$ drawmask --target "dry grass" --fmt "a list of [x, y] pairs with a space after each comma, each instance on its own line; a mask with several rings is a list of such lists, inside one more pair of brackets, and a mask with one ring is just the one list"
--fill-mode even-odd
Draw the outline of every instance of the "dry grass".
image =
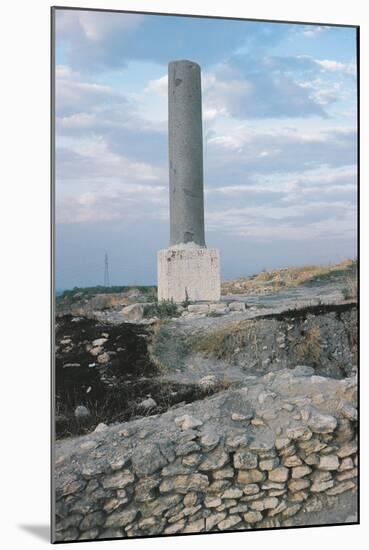
[[345, 282], [345, 286], [342, 291], [343, 296], [345, 300], [356, 300], [357, 302], [358, 294], [358, 287], [357, 278], [355, 277], [356, 278], [350, 277], [352, 278], [347, 278]]
[[339, 264], [332, 266], [309, 265], [300, 267], [291, 267], [278, 270], [268, 271], [263, 271], [257, 275], [230, 281], [224, 281], [222, 284], [222, 295], [233, 294], [241, 294], [245, 293], [252, 294], [258, 294], [273, 291], [277, 291], [284, 288], [297, 286], [321, 278], [333, 277], [346, 274], [349, 279], [355, 269], [356, 263], [354, 260], [345, 260]]
[[312, 327], [300, 341], [296, 345], [294, 349], [295, 356], [298, 361], [304, 364], [306, 363], [309, 364], [310, 362], [317, 363], [320, 358], [322, 350], [321, 345], [321, 338], [320, 329], [317, 327]]
[[199, 334], [194, 340], [192, 345], [194, 350], [208, 356], [214, 357], [218, 359], [224, 359], [233, 355], [236, 348], [241, 348], [247, 345], [252, 346], [257, 349], [258, 344], [255, 330], [256, 322], [251, 320], [247, 320], [238, 323], [234, 323], [223, 328], [219, 329], [207, 334]]
[[220, 390], [226, 390], [230, 388], [232, 384], [232, 381], [230, 377], [225, 374], [224, 374], [223, 378], [220, 382], [219, 386]]

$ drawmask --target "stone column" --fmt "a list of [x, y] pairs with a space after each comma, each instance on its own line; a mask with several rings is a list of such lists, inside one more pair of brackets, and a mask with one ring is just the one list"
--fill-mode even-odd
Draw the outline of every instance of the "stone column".
[[203, 155], [202, 144], [201, 69], [196, 63], [186, 60], [169, 62], [168, 77], [168, 124], [169, 146], [169, 184], [170, 206], [170, 248], [158, 251], [158, 300], [172, 300], [179, 303], [185, 300], [196, 301], [218, 301], [220, 297], [220, 268], [219, 251], [215, 249], [207, 249], [205, 244], [204, 225]]
[[170, 246], [184, 243], [194, 243], [200, 246], [205, 246], [204, 223], [203, 168], [202, 117], [201, 92], [201, 73], [199, 65], [191, 61], [182, 60], [170, 62], [168, 72], [168, 125], [169, 147], [169, 178], [170, 200]]

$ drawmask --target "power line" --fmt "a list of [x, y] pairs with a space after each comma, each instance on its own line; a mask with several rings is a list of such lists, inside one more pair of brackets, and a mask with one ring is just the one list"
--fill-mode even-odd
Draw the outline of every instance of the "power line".
[[108, 255], [106, 251], [105, 253], [104, 272], [104, 285], [105, 287], [109, 287], [110, 285], [109, 268]]

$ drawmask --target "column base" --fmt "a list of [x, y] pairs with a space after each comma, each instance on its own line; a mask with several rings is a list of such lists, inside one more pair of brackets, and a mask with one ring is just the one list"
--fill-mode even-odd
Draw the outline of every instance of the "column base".
[[186, 300], [193, 301], [220, 301], [220, 257], [218, 249], [199, 248], [180, 248], [174, 247], [158, 251], [157, 261], [158, 273], [158, 300], [172, 300], [178, 304]]

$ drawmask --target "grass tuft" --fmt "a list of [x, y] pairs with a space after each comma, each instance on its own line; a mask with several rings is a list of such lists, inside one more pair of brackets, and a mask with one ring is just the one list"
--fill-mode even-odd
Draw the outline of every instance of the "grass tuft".
[[165, 319], [174, 317], [178, 317], [180, 314], [178, 310], [177, 304], [172, 301], [174, 300], [164, 300], [159, 302], [152, 304], [144, 306], [144, 317], [148, 318], [155, 317], [161, 319]]

